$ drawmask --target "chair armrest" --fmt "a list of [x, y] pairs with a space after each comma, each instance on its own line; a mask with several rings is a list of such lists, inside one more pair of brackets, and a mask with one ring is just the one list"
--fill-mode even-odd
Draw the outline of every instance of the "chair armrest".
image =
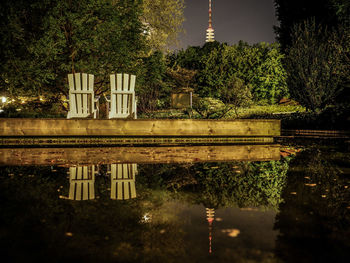
[[111, 101], [111, 100], [108, 96], [108, 95], [103, 94], [104, 97], [107, 102], [110, 103]]
[[95, 119], [97, 118], [98, 120], [99, 116], [99, 102], [100, 96], [95, 96], [94, 101], [95, 105], [94, 118]]

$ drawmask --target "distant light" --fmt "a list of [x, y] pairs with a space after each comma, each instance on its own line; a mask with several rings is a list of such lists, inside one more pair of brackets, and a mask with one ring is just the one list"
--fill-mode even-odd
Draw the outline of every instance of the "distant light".
[[0, 109], [0, 113], [4, 112], [4, 110]]
[[7, 99], [6, 97], [1, 97], [1, 99], [2, 103], [6, 103]]

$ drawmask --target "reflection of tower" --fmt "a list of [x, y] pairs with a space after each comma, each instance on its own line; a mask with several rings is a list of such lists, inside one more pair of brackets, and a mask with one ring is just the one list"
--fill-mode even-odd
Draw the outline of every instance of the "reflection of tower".
[[207, 222], [208, 220], [209, 230], [209, 253], [212, 253], [212, 232], [213, 224], [215, 213], [215, 209], [213, 208], [206, 208]]
[[94, 190], [95, 174], [99, 172], [96, 170], [94, 165], [90, 166], [78, 166], [69, 168], [69, 178], [70, 184], [69, 195], [68, 199], [73, 200], [90, 200], [95, 199], [95, 192]]
[[111, 199], [124, 200], [137, 197], [136, 196], [135, 177], [137, 173], [137, 164], [112, 164], [108, 166], [108, 171], [111, 175]]
[[212, 27], [212, 15], [211, 0], [209, 0], [209, 25], [207, 30], [206, 31], [206, 42], [213, 42], [214, 40], [214, 29]]

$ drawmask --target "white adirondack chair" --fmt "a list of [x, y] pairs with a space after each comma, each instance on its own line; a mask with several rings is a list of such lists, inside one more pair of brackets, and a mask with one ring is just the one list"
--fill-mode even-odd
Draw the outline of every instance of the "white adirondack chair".
[[125, 74], [118, 73], [120, 74], [110, 74], [110, 81], [111, 91], [110, 98], [106, 98], [107, 102], [108, 102], [108, 106], [107, 110], [109, 119], [116, 118], [132, 118], [137, 119], [136, 99], [135, 94], [135, 86], [136, 76], [123, 73]]
[[95, 192], [94, 187], [95, 179], [95, 175], [97, 172], [94, 165], [90, 166], [85, 166], [69, 167], [69, 180], [70, 184], [69, 193], [68, 199], [73, 200], [91, 200], [95, 199]]
[[136, 198], [135, 177], [137, 173], [137, 164], [112, 164], [108, 166], [108, 171], [111, 175], [111, 199], [118, 200], [126, 200], [132, 198]]
[[88, 117], [93, 116], [93, 118], [98, 118], [98, 98], [95, 98], [94, 93], [94, 75], [90, 74], [82, 73], [76, 73], [74, 74], [68, 74], [69, 90], [69, 111], [66, 119], [75, 118], [84, 118]]

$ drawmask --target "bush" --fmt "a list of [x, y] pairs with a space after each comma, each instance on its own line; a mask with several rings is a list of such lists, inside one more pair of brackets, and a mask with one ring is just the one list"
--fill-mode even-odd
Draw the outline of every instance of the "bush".
[[[171, 56], [171, 60], [174, 65], [177, 60], [180, 66], [191, 69], [195, 68], [198, 72], [196, 75], [196, 81], [198, 85], [195, 88], [197, 93], [202, 97], [213, 97], [218, 99], [225, 100], [224, 89], [229, 86], [233, 78], [238, 78], [242, 80], [245, 85], [250, 85], [252, 95], [255, 101], [266, 100], [270, 103], [274, 103], [283, 97], [288, 95], [288, 91], [286, 83], [286, 72], [282, 64], [283, 54], [281, 53], [277, 44], [271, 44], [261, 43], [251, 46], [241, 41], [238, 45], [216, 44], [210, 48], [206, 45], [201, 48], [194, 49], [193, 47], [188, 48], [188, 52], [180, 52], [177, 57], [175, 55]], [[189, 61], [193, 61], [192, 65]]]
[[0, 117], [13, 118], [62, 118], [60, 117], [66, 118], [67, 112], [62, 104], [62, 102], [54, 98], [48, 100], [44, 102], [37, 100], [27, 101], [24, 103], [22, 103], [18, 100], [4, 106], [1, 113], [0, 112]]
[[252, 103], [251, 85], [245, 85], [243, 80], [242, 80], [238, 78], [234, 78], [225, 89], [224, 88], [222, 94], [223, 100], [226, 104], [227, 103], [231, 104], [234, 109], [235, 113], [238, 118], [238, 114], [237, 109], [240, 107], [247, 107], [251, 105]]
[[225, 104], [221, 101], [217, 99], [207, 97], [205, 98], [194, 98], [193, 103], [193, 109], [200, 114], [201, 117], [207, 119], [211, 119], [220, 118], [224, 116], [227, 111], [227, 108]]
[[325, 109], [329, 105], [334, 104], [337, 96], [341, 93], [344, 83], [349, 81], [349, 61], [346, 61], [347, 56], [346, 49], [350, 44], [349, 30], [341, 33], [331, 32], [315, 24], [315, 21], [307, 21], [302, 24], [297, 25], [292, 33], [292, 45], [287, 52], [286, 63], [286, 67], [288, 74], [288, 85], [292, 96], [302, 105], [314, 112]]

